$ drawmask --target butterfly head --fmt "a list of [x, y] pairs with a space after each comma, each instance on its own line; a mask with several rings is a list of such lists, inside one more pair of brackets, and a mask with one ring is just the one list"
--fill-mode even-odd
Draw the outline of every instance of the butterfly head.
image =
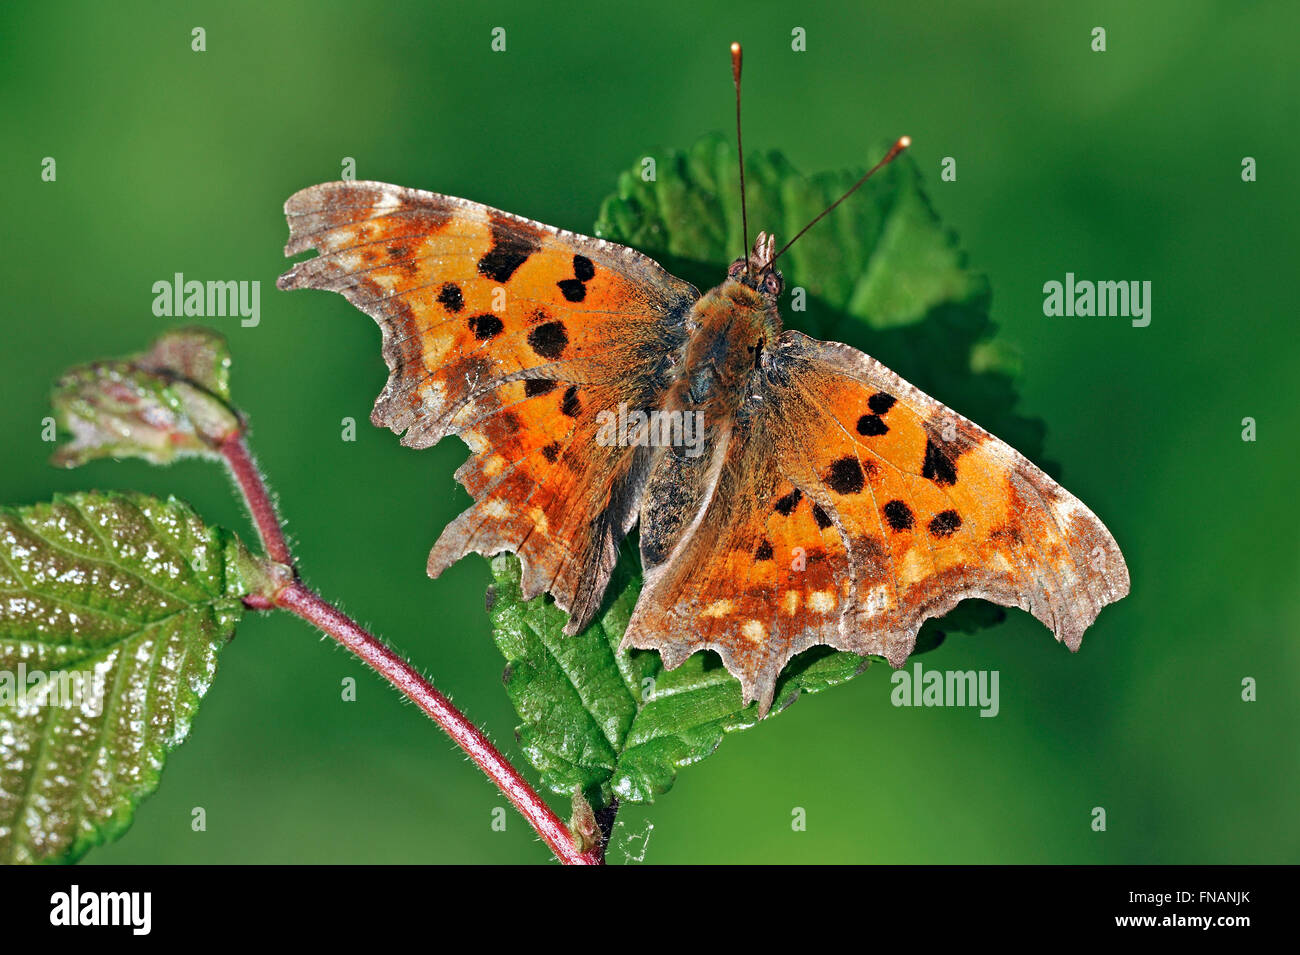
[[758, 292], [769, 304], [774, 303], [784, 289], [783, 275], [773, 267], [773, 256], [775, 244], [775, 236], [761, 231], [756, 239], [752, 252], [748, 257], [741, 257], [732, 262], [728, 270], [728, 278]]
[[[850, 188], [810, 222], [778, 251], [774, 251], [775, 237], [760, 231], [751, 253], [730, 263], [728, 277], [732, 292], [731, 298], [737, 305], [748, 305], [743, 294], [738, 294], [737, 284], [758, 292], [762, 310], [775, 314], [775, 304], [784, 287], [783, 276], [774, 267], [774, 262], [806, 232], [859, 188], [878, 170], [889, 163], [912, 144], [909, 136], [903, 136], [898, 139], [879, 162], [869, 170]], [[748, 248], [748, 227], [743, 140], [741, 132], [741, 94], [742, 50], [739, 42], [733, 42], [730, 47], [733, 82], [735, 90], [736, 146], [743, 240]]]

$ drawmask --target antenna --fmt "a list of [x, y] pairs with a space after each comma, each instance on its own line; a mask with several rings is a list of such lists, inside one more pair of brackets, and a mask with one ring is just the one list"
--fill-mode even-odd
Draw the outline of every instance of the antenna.
[[903, 151], [911, 145], [911, 138], [905, 135], [899, 138], [881, 160], [864, 174], [852, 187], [803, 228], [772, 257], [773, 262], [788, 250], [799, 238], [852, 194], [870, 178], [873, 174], [896, 158]]
[[733, 78], [736, 96], [736, 124], [742, 216], [742, 232], [746, 269], [746, 275], [750, 274], [750, 249], [748, 241], [743, 152], [741, 133], [741, 89], [742, 49], [739, 42], [732, 42], [730, 46]]

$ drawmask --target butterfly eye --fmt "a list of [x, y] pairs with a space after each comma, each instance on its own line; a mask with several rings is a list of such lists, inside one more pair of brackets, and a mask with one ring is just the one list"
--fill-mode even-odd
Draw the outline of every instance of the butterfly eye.
[[763, 277], [762, 283], [764, 291], [768, 294], [774, 297], [779, 296], [783, 288], [783, 281], [780, 273], [773, 271], [768, 271]]

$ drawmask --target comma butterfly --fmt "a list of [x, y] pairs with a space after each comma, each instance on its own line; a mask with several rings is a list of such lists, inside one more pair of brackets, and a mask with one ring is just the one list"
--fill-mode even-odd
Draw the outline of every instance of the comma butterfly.
[[[336, 290], [378, 322], [390, 376], [371, 417], [417, 449], [459, 434], [473, 453], [455, 475], [475, 502], [443, 531], [428, 557], [432, 577], [469, 552], [519, 554], [526, 599], [547, 591], [570, 616], [565, 632], [578, 633], [599, 610], [622, 540], [638, 522], [644, 583], [623, 643], [657, 651], [671, 669], [699, 650], [714, 650], [765, 714], [780, 670], [795, 653], [821, 644], [902, 664], [913, 650], [919, 625], [971, 596], [1028, 610], [1073, 651], [1102, 608], [1128, 594], [1128, 569], [1110, 533], [1091, 511], [1015, 450], [853, 348], [784, 329], [777, 303], [784, 287], [773, 237], [762, 232], [717, 287], [703, 294], [631, 248], [557, 229], [459, 198], [360, 180], [313, 186], [288, 199], [289, 255], [318, 250], [281, 277], [278, 287]], [[905, 137], [836, 204], [910, 144]], [[732, 48], [739, 142], [740, 50]]]

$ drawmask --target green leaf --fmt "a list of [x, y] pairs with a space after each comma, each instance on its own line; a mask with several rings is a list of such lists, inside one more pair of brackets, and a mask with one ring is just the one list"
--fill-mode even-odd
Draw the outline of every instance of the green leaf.
[[[879, 172], [849, 200], [801, 238], [779, 262], [789, 288], [800, 287], [823, 304], [881, 329], [920, 322], [936, 306], [978, 301], [987, 297], [987, 279], [967, 268], [954, 235], [941, 224], [920, 189], [918, 169], [906, 153]], [[655, 258], [683, 259], [716, 267], [705, 285], [717, 284], [727, 263], [743, 254], [738, 172], [734, 149], [720, 137], [707, 137], [686, 151], [657, 157], [655, 182], [642, 180], [641, 165], [620, 175], [617, 192], [603, 202], [595, 230], [598, 236], [632, 246]], [[804, 178], [778, 153], [752, 153], [746, 167], [749, 220], [754, 231], [775, 231], [780, 245], [823, 211], [859, 178], [861, 171], [847, 171]], [[883, 146], [869, 160], [884, 156]]]
[[[596, 807], [614, 800], [646, 802], [670, 788], [677, 770], [714, 752], [724, 734], [755, 725], [756, 706], [741, 707], [741, 689], [714, 654], [695, 654], [675, 671], [663, 671], [657, 654], [617, 649], [640, 589], [633, 556], [625, 553], [607, 594], [604, 610], [587, 630], [573, 638], [560, 633], [566, 616], [545, 597], [521, 603], [516, 559], [495, 557], [489, 601], [495, 638], [507, 662], [504, 684], [522, 721], [517, 734], [527, 757], [555, 792], [580, 795]], [[796, 243], [780, 262], [788, 289], [781, 308], [787, 324], [867, 351], [928, 392], [980, 423], [1030, 456], [1041, 460], [1043, 425], [1015, 413], [1014, 354], [994, 339], [987, 279], [969, 268], [954, 234], [942, 225], [921, 189], [918, 169], [906, 154], [878, 174]], [[735, 150], [721, 137], [708, 137], [689, 149], [655, 156], [655, 180], [642, 179], [643, 161], [619, 177], [617, 191], [602, 203], [595, 234], [641, 250], [702, 289], [718, 284], [729, 262], [743, 253]], [[776, 231], [779, 243], [812, 220], [859, 178], [860, 170], [803, 178], [779, 153], [752, 154], [745, 168], [752, 230]], [[800, 695], [845, 682], [867, 666], [862, 658], [820, 647], [794, 658], [781, 676], [771, 714], [784, 709]], [[939, 646], [948, 631], [975, 631], [1004, 619], [1003, 609], [981, 601], [965, 601], [944, 619], [927, 621], [918, 638], [917, 653]], [[805, 310], [793, 309], [795, 288], [802, 289]]]
[[58, 497], [50, 504], [0, 508], [0, 863], [73, 861], [90, 848], [120, 835], [129, 825], [137, 803], [156, 788], [165, 755], [185, 739], [200, 700], [212, 683], [218, 650], [232, 637], [254, 560], [230, 533], [206, 527], [184, 503], [137, 494], [87, 493]]
[[[608, 806], [614, 797], [625, 802], [649, 802], [671, 787], [678, 768], [703, 759], [716, 749], [724, 734], [752, 726], [759, 721], [756, 702], [743, 707], [741, 687], [713, 654], [695, 654], [676, 670], [665, 671], [656, 652], [618, 649], [641, 584], [624, 559], [616, 570], [605, 609], [587, 629], [572, 638], [560, 632], [568, 616], [545, 596], [521, 602], [518, 559], [507, 554], [492, 559], [494, 579], [487, 596], [494, 637], [507, 662], [503, 678], [509, 697], [523, 721], [516, 733], [527, 758], [554, 792], [583, 795], [593, 806]], [[844, 682], [866, 669], [867, 659], [821, 647], [800, 655], [783, 671], [769, 717], [785, 709], [803, 692], [811, 693]]]
[[215, 457], [222, 442], [242, 429], [239, 416], [230, 403], [229, 382], [230, 357], [223, 337], [204, 328], [185, 328], [165, 333], [145, 352], [120, 360], [96, 362], [68, 370], [55, 386], [51, 399], [59, 426], [74, 439], [54, 452], [54, 464], [71, 468], [100, 457], [141, 457], [158, 465], [187, 454]]

